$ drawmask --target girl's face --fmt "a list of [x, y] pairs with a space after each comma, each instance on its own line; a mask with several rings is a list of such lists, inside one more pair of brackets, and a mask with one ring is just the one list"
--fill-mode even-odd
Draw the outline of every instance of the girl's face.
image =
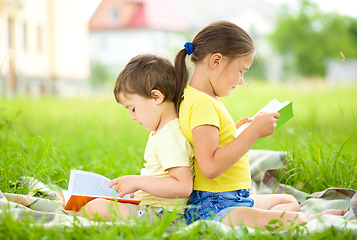
[[120, 93], [119, 96], [120, 103], [130, 112], [130, 116], [131, 120], [135, 120], [139, 124], [143, 126], [146, 130], [151, 131], [155, 131], [158, 127], [160, 123], [160, 118], [161, 114], [159, 108], [157, 108], [157, 104], [154, 98], [146, 98], [136, 94], [126, 94]]
[[231, 58], [223, 57], [222, 65], [217, 75], [217, 79], [214, 85], [214, 90], [217, 97], [224, 97], [229, 96], [230, 92], [238, 86], [236, 85], [241, 85], [244, 83], [243, 74], [249, 69], [252, 64], [254, 57], [254, 53], [241, 57], [235, 58]]

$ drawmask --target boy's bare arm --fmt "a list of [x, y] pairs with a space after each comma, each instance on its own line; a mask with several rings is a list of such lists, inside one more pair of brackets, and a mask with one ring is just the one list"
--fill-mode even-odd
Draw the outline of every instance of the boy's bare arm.
[[125, 194], [130, 194], [135, 192], [141, 190], [148, 193], [158, 197], [167, 198], [184, 198], [190, 196], [193, 188], [193, 181], [191, 172], [190, 167], [176, 167], [168, 169], [169, 177], [157, 177], [141, 175], [129, 175], [114, 179], [110, 183], [109, 187], [113, 187], [115, 185], [114, 189], [118, 192], [122, 198]]

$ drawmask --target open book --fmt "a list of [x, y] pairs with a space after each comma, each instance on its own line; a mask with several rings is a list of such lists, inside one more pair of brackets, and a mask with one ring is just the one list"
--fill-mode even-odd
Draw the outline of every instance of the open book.
[[111, 180], [101, 175], [94, 173], [85, 171], [77, 170], [71, 170], [70, 175], [68, 190], [61, 191], [63, 205], [65, 210], [72, 210], [79, 211], [81, 207], [90, 201], [97, 198], [102, 198], [110, 200], [116, 200], [119, 202], [139, 204], [141, 200], [134, 198], [130, 198], [130, 195], [128, 194], [121, 198], [117, 192], [113, 188], [109, 188], [109, 184]]
[[[287, 101], [281, 104], [278, 100], [274, 99], [270, 102], [251, 118], [253, 119], [260, 112], [264, 111], [269, 113], [272, 112], [278, 112], [280, 113], [280, 117], [278, 119], [276, 129], [277, 129], [282, 125], [285, 123], [295, 115], [293, 113], [292, 102]], [[246, 123], [237, 129], [236, 135], [235, 138], [239, 135], [249, 126], [251, 122], [250, 123]]]

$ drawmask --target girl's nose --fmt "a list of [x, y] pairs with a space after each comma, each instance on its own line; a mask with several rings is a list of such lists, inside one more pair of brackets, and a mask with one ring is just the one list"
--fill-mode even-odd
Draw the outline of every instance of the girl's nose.
[[245, 84], [244, 83], [244, 81], [243, 77], [242, 77], [238, 84], [241, 85]]
[[134, 113], [131, 113], [130, 115], [130, 119], [133, 120], [135, 120], [136, 119]]

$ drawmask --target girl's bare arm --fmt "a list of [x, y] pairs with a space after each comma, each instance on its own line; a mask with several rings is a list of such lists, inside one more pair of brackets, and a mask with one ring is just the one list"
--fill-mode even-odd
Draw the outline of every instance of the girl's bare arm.
[[196, 127], [192, 131], [194, 148], [197, 161], [200, 170], [205, 177], [212, 179], [217, 177], [235, 164], [254, 144], [259, 138], [270, 135], [273, 133], [276, 126], [276, 120], [279, 116], [279, 113], [266, 113], [262, 112], [257, 115], [249, 126], [236, 139], [222, 147], [219, 147], [219, 130], [217, 127], [210, 125], [204, 125]]

